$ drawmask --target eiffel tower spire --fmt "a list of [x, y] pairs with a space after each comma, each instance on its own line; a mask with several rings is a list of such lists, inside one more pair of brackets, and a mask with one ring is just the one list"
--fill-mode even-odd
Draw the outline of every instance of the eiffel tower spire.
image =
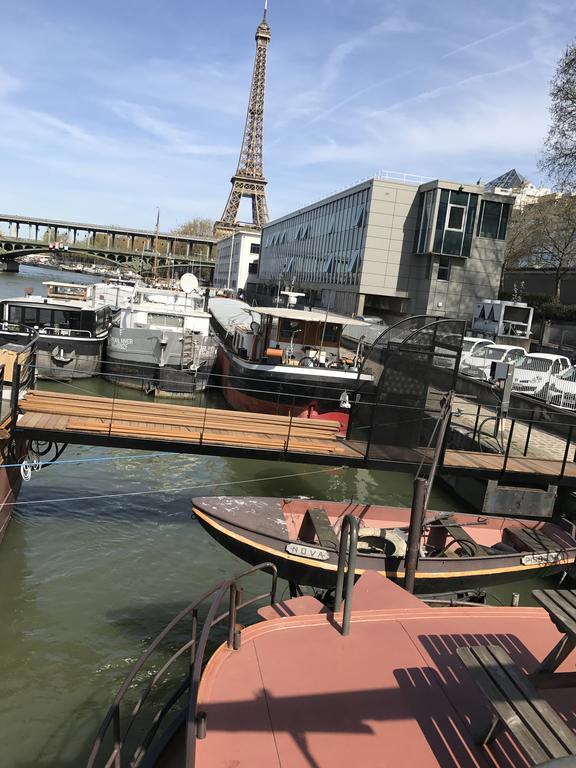
[[263, 18], [256, 30], [256, 53], [245, 128], [238, 166], [235, 175], [231, 178], [232, 188], [221, 219], [214, 224], [214, 235], [221, 237], [227, 236], [240, 226], [237, 222], [238, 211], [242, 197], [250, 197], [252, 204], [252, 228], [259, 230], [268, 219], [268, 214], [265, 191], [266, 181], [263, 168], [263, 124], [267, 49], [271, 35], [267, 19], [267, 0], [265, 4]]

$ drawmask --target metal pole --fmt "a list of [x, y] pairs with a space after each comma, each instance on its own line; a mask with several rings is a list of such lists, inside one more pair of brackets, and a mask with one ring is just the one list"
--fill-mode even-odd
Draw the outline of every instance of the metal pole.
[[234, 247], [235, 231], [233, 230], [231, 238], [231, 244], [230, 257], [228, 269], [227, 286], [226, 285], [227, 290], [230, 290], [231, 271], [232, 267], [232, 262], [234, 254]]
[[425, 512], [425, 502], [428, 482], [423, 478], [416, 478], [414, 484], [414, 489], [411, 512], [408, 537], [407, 552], [405, 562], [405, 570], [404, 587], [407, 592], [414, 593], [415, 575], [417, 566]]
[[562, 479], [564, 475], [567, 461], [569, 452], [570, 451], [571, 443], [574, 427], [575, 426], [571, 425], [569, 431], [568, 435], [564, 454], [562, 464], [561, 470], [560, 479]]
[[527, 432], [526, 440], [523, 455], [526, 456], [528, 451], [529, 443], [531, 435], [532, 427], [535, 414], [535, 412], [533, 409]]
[[21, 373], [21, 363], [16, 362], [13, 369], [13, 376], [11, 396], [10, 406], [11, 410], [11, 424], [10, 431], [12, 432], [15, 428], [18, 416], [18, 410], [19, 396]]
[[472, 445], [473, 445], [475, 441], [478, 428], [481, 409], [481, 405], [478, 405], [477, 410], [475, 422], [473, 431], [472, 440]]
[[514, 418], [511, 423], [508, 440], [505, 453], [503, 466], [502, 471], [503, 475], [506, 470], [507, 464], [511, 446], [514, 429], [516, 421]]

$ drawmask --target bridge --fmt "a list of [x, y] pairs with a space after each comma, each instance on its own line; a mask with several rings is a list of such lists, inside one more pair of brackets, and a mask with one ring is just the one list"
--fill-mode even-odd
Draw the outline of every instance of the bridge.
[[6, 433], [23, 440], [63, 446], [71, 444], [258, 459], [317, 464], [337, 467], [368, 468], [389, 471], [415, 472], [438, 461], [439, 475], [472, 477], [531, 487], [553, 485], [576, 488], [576, 464], [574, 460], [576, 445], [572, 440], [574, 429], [570, 426], [567, 439], [550, 436], [551, 444], [542, 449], [543, 431], [529, 424], [529, 439], [517, 446], [512, 436], [521, 429], [512, 418], [508, 424], [508, 439], [503, 453], [488, 453], [483, 450], [447, 449], [442, 436], [449, 434], [450, 423], [454, 417], [450, 409], [428, 412], [442, 429], [433, 431], [432, 439], [418, 447], [379, 446], [374, 450], [370, 434], [365, 440], [348, 439], [339, 435], [337, 422], [223, 410], [215, 408], [136, 401], [127, 399], [33, 390], [17, 400], [17, 414], [7, 415], [3, 425]]
[[157, 243], [157, 259], [159, 269], [173, 268], [177, 270], [190, 269], [203, 270], [211, 277], [215, 263], [214, 246], [217, 241], [215, 237], [158, 232], [151, 230], [38, 218], [6, 214], [0, 214], [0, 270], [3, 264], [11, 271], [18, 271], [17, 259], [26, 255], [45, 253], [59, 254], [65, 259], [73, 255], [79, 258], [96, 258], [115, 265], [129, 264], [138, 265], [153, 258]]

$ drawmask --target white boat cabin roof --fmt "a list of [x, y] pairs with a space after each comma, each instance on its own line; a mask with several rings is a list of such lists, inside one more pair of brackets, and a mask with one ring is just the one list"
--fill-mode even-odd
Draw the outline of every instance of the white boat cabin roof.
[[248, 312], [281, 319], [300, 320], [304, 322], [313, 322], [337, 324], [342, 326], [349, 325], [369, 327], [370, 324], [362, 320], [335, 314], [318, 309], [312, 310], [306, 310], [290, 308], [284, 308], [254, 307], [245, 310]]

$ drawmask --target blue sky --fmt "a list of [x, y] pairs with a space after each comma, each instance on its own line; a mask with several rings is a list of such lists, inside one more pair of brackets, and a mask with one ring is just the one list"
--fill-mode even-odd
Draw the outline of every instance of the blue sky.
[[[161, 207], [161, 229], [169, 229], [195, 216], [218, 218], [222, 212], [239, 155], [255, 48], [254, 33], [263, 11], [261, 0], [101, 0], [91, 3], [63, 0], [19, 0], [3, 10], [0, 68], [0, 211], [102, 223], [153, 227], [156, 205]], [[576, 4], [571, 0], [436, 0], [270, 0], [269, 19], [273, 36], [269, 49], [265, 133], [265, 168], [272, 219], [382, 170], [464, 181], [488, 180], [512, 167], [539, 182], [536, 164], [548, 122], [548, 87], [558, 59], [576, 29]]]

